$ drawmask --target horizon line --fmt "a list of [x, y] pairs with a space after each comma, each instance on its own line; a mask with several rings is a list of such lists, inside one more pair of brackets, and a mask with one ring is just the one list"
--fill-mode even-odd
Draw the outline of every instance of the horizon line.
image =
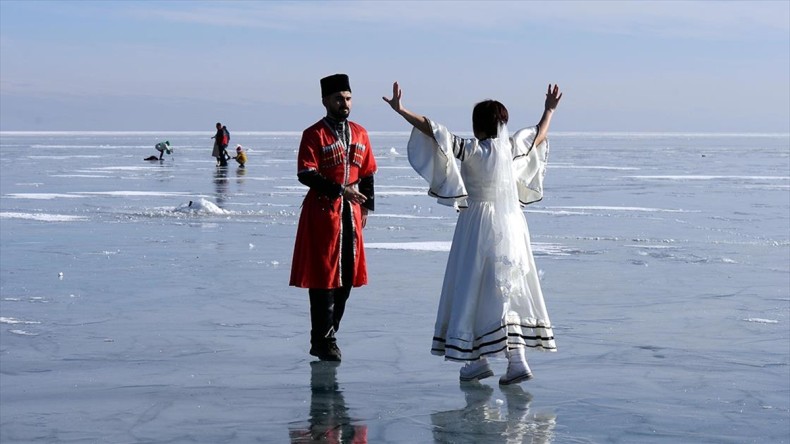
[[[790, 137], [790, 132], [768, 132], [764, 131], [746, 132], [687, 131], [556, 131], [550, 133], [555, 136], [697, 136], [727, 136], [740, 137], [747, 136], [770, 137]], [[0, 135], [18, 136], [33, 135], [123, 135], [128, 134], [141, 135], [159, 135], [163, 134], [182, 135], [214, 134], [214, 130], [180, 130], [176, 131], [164, 130], [44, 130], [0, 130]], [[303, 130], [280, 130], [276, 131], [242, 130], [234, 130], [233, 134], [240, 135], [297, 135], [302, 134]], [[409, 135], [412, 130], [400, 130], [396, 131], [386, 130], [368, 130], [368, 134], [375, 135]], [[463, 131], [455, 133], [460, 135], [471, 134], [471, 131]]]

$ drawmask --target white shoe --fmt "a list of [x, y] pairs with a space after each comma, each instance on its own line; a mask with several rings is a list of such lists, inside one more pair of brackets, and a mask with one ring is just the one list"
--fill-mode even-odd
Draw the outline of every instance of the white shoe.
[[507, 374], [500, 377], [499, 384], [502, 385], [507, 385], [516, 384], [521, 382], [530, 380], [533, 378], [533, 374], [530, 372], [512, 372], [508, 371]]
[[520, 355], [516, 355], [508, 357], [507, 372], [499, 378], [499, 384], [504, 385], [517, 384], [523, 381], [529, 381], [532, 377], [532, 372], [529, 368], [529, 365], [522, 352]]
[[480, 358], [479, 360], [468, 362], [460, 371], [460, 380], [465, 382], [483, 379], [492, 376], [494, 374], [485, 358]]

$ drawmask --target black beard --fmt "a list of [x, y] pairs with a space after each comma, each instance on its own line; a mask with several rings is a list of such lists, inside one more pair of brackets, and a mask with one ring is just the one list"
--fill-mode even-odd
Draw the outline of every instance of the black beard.
[[329, 111], [328, 114], [329, 116], [338, 121], [343, 121], [347, 119], [350, 114], [350, 110], [346, 109], [344, 109], [337, 112], [333, 111]]

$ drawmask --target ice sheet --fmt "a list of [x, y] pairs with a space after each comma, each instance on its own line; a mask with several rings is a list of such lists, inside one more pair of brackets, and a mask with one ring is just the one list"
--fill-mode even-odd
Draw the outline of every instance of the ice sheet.
[[[786, 443], [790, 440], [790, 195], [787, 187], [790, 141], [787, 135], [566, 134], [553, 136], [545, 199], [525, 209], [559, 350], [556, 354], [527, 354], [536, 378], [517, 387], [501, 388], [496, 382], [506, 362], [493, 361], [496, 376], [476, 384], [459, 384], [458, 365], [430, 355], [434, 316], [457, 213], [434, 202], [403, 156], [408, 133], [372, 133], [372, 144], [379, 161], [377, 203], [365, 232], [371, 285], [354, 290], [338, 337], [344, 360], [338, 367], [315, 362], [308, 354], [309, 320], [306, 290], [287, 287], [293, 242], [304, 187], [296, 181], [295, 153], [300, 133], [236, 133], [232, 137], [250, 151], [247, 167], [215, 168], [208, 133], [2, 133], [0, 142], [0, 443], [107, 442], [310, 442], [307, 437], [363, 437], [370, 443], [599, 443], [603, 442]], [[165, 137], [175, 148], [174, 155], [153, 163], [143, 161]]]

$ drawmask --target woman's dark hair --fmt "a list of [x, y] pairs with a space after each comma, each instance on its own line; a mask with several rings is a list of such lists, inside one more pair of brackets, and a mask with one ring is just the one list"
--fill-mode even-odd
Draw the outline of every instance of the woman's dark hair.
[[500, 102], [493, 100], [485, 100], [475, 105], [472, 116], [473, 124], [473, 131], [477, 134], [484, 133], [489, 138], [495, 138], [498, 134], [498, 127], [500, 123], [505, 124], [508, 122], [509, 116], [507, 108]]

